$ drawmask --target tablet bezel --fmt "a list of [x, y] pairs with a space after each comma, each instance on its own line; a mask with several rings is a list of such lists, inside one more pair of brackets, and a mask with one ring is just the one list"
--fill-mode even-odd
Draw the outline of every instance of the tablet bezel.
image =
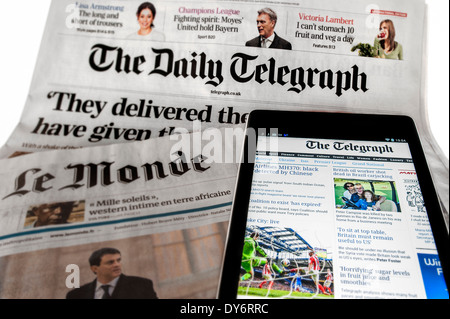
[[[409, 116], [395, 115], [381, 115], [338, 113], [254, 110], [249, 114], [247, 125], [247, 131], [257, 132], [261, 130], [269, 132], [273, 129], [282, 128], [283, 133], [288, 133], [290, 137], [371, 141], [380, 141], [387, 137], [407, 141], [409, 146], [423, 196], [435, 242], [447, 286], [448, 288], [449, 264], [449, 235], [439, 201], [432, 178], [414, 121]], [[219, 299], [236, 299], [238, 290], [242, 252], [246, 227], [253, 174], [256, 146], [250, 138], [250, 134], [246, 134], [236, 186], [223, 262], [218, 294]], [[382, 130], [371, 130], [367, 128], [375, 127], [382, 127]], [[346, 125], [350, 129], [345, 129]], [[355, 137], [355, 132], [359, 133]]]

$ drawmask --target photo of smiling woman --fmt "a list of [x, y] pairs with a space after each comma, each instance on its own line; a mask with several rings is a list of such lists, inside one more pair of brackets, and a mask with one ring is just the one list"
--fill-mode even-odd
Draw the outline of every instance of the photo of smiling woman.
[[152, 3], [148, 2], [143, 2], [139, 7], [136, 13], [138, 23], [140, 28], [137, 32], [132, 33], [129, 37], [131, 39], [146, 39], [154, 41], [165, 41], [165, 35], [159, 31], [155, 30], [155, 27], [153, 23], [156, 16], [156, 8]]
[[386, 59], [390, 59], [403, 60], [403, 50], [402, 45], [395, 41], [396, 32], [395, 29], [394, 24], [391, 20], [383, 20], [380, 24], [379, 33], [377, 37], [374, 42], [374, 46], [377, 53], [377, 57]]

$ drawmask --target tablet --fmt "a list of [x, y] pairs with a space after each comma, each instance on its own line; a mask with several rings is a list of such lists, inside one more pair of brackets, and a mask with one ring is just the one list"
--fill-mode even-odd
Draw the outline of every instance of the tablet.
[[413, 119], [403, 116], [392, 116], [336, 113], [267, 111], [251, 112], [248, 120], [246, 139], [238, 176], [218, 295], [219, 298], [351, 299], [355, 298], [448, 299], [449, 234]]

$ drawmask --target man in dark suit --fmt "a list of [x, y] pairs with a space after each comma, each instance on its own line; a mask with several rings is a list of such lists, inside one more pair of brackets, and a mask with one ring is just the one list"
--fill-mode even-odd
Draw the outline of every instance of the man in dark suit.
[[122, 274], [121, 259], [121, 252], [114, 248], [104, 248], [94, 252], [89, 259], [91, 269], [97, 277], [93, 282], [84, 285], [67, 293], [66, 299], [157, 299], [157, 295], [154, 290], [152, 281], [148, 279], [134, 276], [127, 276]]
[[292, 50], [292, 46], [290, 42], [280, 37], [274, 32], [275, 26], [277, 22], [277, 15], [271, 8], [265, 8], [258, 11], [257, 23], [257, 27], [260, 35], [257, 37], [247, 42], [245, 46], [254, 47], [272, 48], [279, 49]]

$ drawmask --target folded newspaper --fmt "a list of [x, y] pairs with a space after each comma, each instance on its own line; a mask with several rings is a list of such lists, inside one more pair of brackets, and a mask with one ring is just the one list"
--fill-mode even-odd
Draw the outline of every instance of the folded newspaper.
[[[128, 238], [130, 234], [148, 236], [156, 246], [146, 247], [143, 255], [137, 248], [132, 254], [144, 258], [162, 253], [165, 245], [184, 246], [174, 260], [186, 258], [165, 276], [149, 271], [148, 276], [158, 276], [171, 292], [182, 290], [175, 282], [178, 275], [206, 271], [212, 276], [203, 276], [208, 284], [217, 271], [202, 264], [186, 265], [197, 247], [191, 247], [196, 236], [209, 243], [208, 237], [222, 236], [225, 226], [220, 224], [216, 233], [209, 233], [211, 227], [201, 228], [194, 234], [187, 234], [174, 219], [166, 227], [174, 231], [163, 239], [154, 234], [151, 226], [156, 220], [146, 216], [204, 209], [222, 211], [224, 220], [231, 196], [191, 202], [177, 202], [171, 207], [162, 206], [161, 201], [178, 200], [214, 193], [231, 191], [235, 169], [213, 174], [213, 166], [205, 172], [198, 173], [188, 157], [189, 172], [181, 178], [182, 183], [170, 173], [170, 162], [158, 158], [169, 153], [161, 150], [165, 141], [181, 127], [193, 133], [197, 128], [243, 128], [249, 112], [254, 109], [272, 109], [408, 115], [416, 121], [447, 221], [449, 198], [448, 161], [433, 138], [427, 119], [426, 92], [426, 39], [427, 21], [425, 0], [380, 0], [375, 3], [367, 0], [331, 1], [267, 1], [229, 0], [201, 1], [155, 0], [148, 2], [129, 0], [82, 1], [58, 0], [52, 2], [29, 94], [20, 122], [0, 152], [2, 163], [2, 219], [9, 221], [1, 224], [2, 256], [1, 269], [11, 269], [1, 274], [0, 293], [4, 296], [32, 296], [7, 284], [14, 280], [18, 264], [25, 274], [29, 265], [15, 258], [29, 260], [44, 247], [54, 253], [41, 267], [46, 270], [58, 260], [62, 263], [73, 262], [67, 259], [74, 254], [81, 258], [73, 263], [83, 264], [87, 252], [98, 246], [93, 242]], [[41, 204], [71, 201], [81, 219], [60, 232], [25, 230], [25, 214], [33, 215]], [[113, 221], [140, 218], [136, 232], [132, 226], [122, 229]], [[39, 294], [64, 295], [65, 288], [57, 289], [46, 283], [47, 293], [38, 285]], [[222, 189], [204, 177], [209, 175], [227, 180]], [[128, 182], [138, 176], [140, 184], [152, 177], [150, 183], [131, 189]], [[93, 180], [82, 180], [88, 177], [81, 167], [98, 172]], [[61, 176], [72, 173], [72, 180], [60, 185]], [[150, 173], [159, 168], [166, 178], [160, 179]], [[158, 268], [168, 271], [169, 258]], [[376, 123], [368, 129], [383, 129], [383, 123]], [[342, 128], [352, 130], [352, 123], [342, 123]], [[126, 213], [118, 208], [136, 205]], [[76, 251], [66, 255], [68, 245]], [[5, 160], [26, 153], [35, 154]], [[180, 296], [162, 292], [161, 296]], [[137, 217], [127, 215], [137, 211]], [[87, 223], [98, 223], [94, 228]], [[159, 160], [161, 166], [152, 165]]]
[[[215, 298], [237, 170], [236, 164], [216, 163], [206, 156], [212, 148], [206, 143], [198, 153], [190, 152], [189, 141], [194, 141], [195, 134], [179, 135], [180, 141], [167, 137], [147, 141], [74, 150], [42, 152], [0, 161], [0, 195], [1, 199], [0, 218], [0, 298], [64, 298], [69, 291], [95, 279], [88, 260], [93, 252], [105, 248], [114, 248], [121, 252], [123, 274], [151, 279], [157, 298]], [[215, 153], [232, 154], [234, 150], [216, 148]]]

